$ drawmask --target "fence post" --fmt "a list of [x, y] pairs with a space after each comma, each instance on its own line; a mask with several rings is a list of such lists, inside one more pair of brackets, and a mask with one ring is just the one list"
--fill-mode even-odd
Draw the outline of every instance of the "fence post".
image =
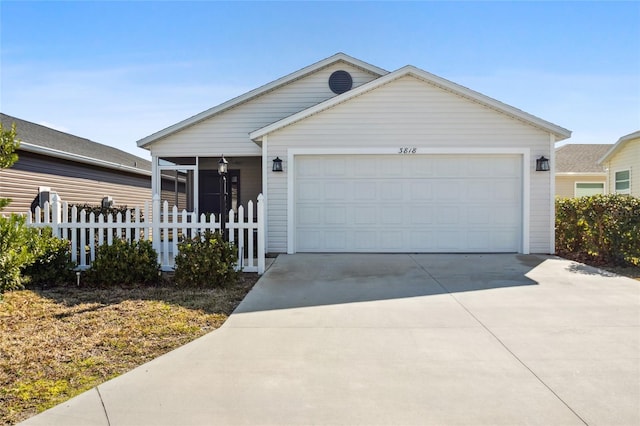
[[258, 236], [258, 274], [263, 274], [265, 270], [265, 243], [264, 202], [264, 196], [260, 193], [257, 198], [257, 202]]
[[52, 217], [51, 224], [52, 234], [58, 238], [62, 238], [60, 227], [61, 219], [61, 201], [59, 195], [53, 192], [52, 197]]
[[156, 251], [158, 258], [157, 260], [160, 265], [162, 262], [161, 258], [160, 237], [160, 198], [159, 194], [154, 194], [152, 201], [151, 217], [147, 216], [146, 220], [152, 220], [152, 234], [151, 236], [153, 249]]

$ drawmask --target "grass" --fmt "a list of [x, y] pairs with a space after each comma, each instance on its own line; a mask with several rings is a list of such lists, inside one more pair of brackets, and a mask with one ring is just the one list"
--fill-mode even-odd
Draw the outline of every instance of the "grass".
[[220, 327], [258, 279], [257, 275], [244, 273], [236, 286], [223, 289], [178, 289], [168, 286], [101, 289], [66, 287], [40, 290], [36, 289], [7, 292], [0, 304], [0, 425], [14, 424], [64, 401]]

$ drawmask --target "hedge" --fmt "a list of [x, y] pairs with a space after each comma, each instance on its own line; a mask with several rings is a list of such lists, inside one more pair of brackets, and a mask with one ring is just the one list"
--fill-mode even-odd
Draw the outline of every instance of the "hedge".
[[556, 252], [560, 255], [568, 255], [574, 257], [580, 257], [605, 264], [624, 265], [640, 265], [640, 198], [621, 195], [596, 195], [585, 197], [562, 199], [556, 199]]

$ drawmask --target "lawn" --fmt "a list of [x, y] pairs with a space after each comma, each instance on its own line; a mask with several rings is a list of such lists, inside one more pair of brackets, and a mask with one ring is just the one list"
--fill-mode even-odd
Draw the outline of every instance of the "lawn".
[[243, 273], [237, 285], [224, 289], [179, 289], [169, 286], [142, 288], [95, 289], [70, 287], [47, 289], [36, 289], [7, 292], [0, 304], [0, 425], [14, 424], [55, 405], [220, 327], [258, 279], [257, 274]]

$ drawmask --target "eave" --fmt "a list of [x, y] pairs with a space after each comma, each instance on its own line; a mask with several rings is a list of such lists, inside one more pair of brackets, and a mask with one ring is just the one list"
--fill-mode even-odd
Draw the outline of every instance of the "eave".
[[134, 167], [93, 158], [77, 154], [70, 153], [25, 142], [21, 142], [18, 150], [20, 150], [62, 159], [101, 167], [124, 172], [132, 173], [144, 176], [151, 176], [152, 172]]
[[339, 53], [322, 60], [246, 93], [200, 113], [137, 141], [138, 147], [148, 149], [149, 145], [159, 140], [186, 128], [260, 96], [326, 67], [341, 61], [362, 69], [373, 74], [380, 75], [388, 74], [389, 72], [383, 69], [349, 56], [343, 53]]

